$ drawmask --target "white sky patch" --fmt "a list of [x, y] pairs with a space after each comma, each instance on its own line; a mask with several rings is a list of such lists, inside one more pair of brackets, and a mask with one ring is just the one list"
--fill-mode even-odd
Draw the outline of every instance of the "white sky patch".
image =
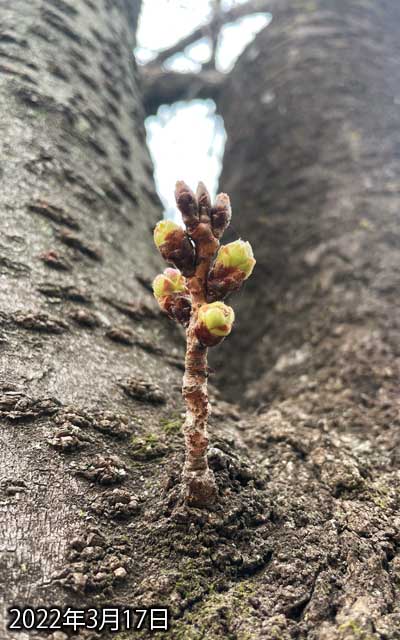
[[233, 23], [228, 24], [222, 27], [216, 58], [216, 63], [217, 69], [223, 72], [229, 72], [233, 67], [237, 59], [243, 51], [259, 32], [271, 22], [272, 15], [268, 13], [260, 13], [247, 16]]
[[[177, 216], [174, 198], [174, 186], [177, 179], [184, 179], [193, 189], [201, 179], [215, 197], [217, 189], [226, 137], [222, 119], [216, 112], [215, 103], [211, 100], [197, 100], [189, 102], [179, 102], [171, 106], [165, 105], [159, 108], [157, 115], [147, 118], [146, 127], [149, 147], [154, 162], [156, 187], [165, 208], [165, 217]], [[144, 64], [155, 57], [158, 51], [173, 45], [210, 18], [212, 10], [212, 0], [143, 0], [137, 38], [138, 46], [135, 51], [136, 58], [139, 64]], [[244, 49], [271, 20], [271, 15], [266, 12], [245, 17], [222, 28], [216, 54], [217, 69], [222, 72], [229, 72]], [[164, 66], [179, 72], [198, 72], [210, 56], [210, 43], [208, 38], [204, 37], [169, 60]], [[226, 10], [247, 0], [223, 0], [222, 8]]]
[[209, 60], [211, 51], [210, 40], [206, 36], [185, 49], [184, 54], [180, 53], [172, 57], [166, 62], [164, 66], [169, 69], [182, 72], [199, 72], [201, 69], [201, 65], [205, 63]]
[[158, 51], [173, 45], [187, 34], [193, 31], [201, 24], [207, 21], [211, 15], [212, 5], [211, 0], [143, 0], [137, 35], [138, 49], [135, 53], [139, 63], [143, 54], [142, 48], [152, 53], [154, 58]]
[[205, 183], [214, 198], [216, 193], [225, 143], [225, 133], [222, 118], [215, 113], [215, 103], [211, 100], [195, 100], [186, 103], [182, 102], [169, 106], [165, 105], [159, 108], [157, 116], [147, 117], [146, 126], [149, 148], [154, 161], [156, 186], [165, 208], [165, 216], [178, 221], [174, 196], [175, 181], [182, 179], [195, 189], [200, 179]]

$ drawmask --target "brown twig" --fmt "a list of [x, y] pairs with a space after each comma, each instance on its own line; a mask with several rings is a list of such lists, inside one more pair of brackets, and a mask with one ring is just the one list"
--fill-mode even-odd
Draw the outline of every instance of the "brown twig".
[[219, 30], [225, 23], [233, 22], [247, 15], [260, 12], [268, 12], [280, 0], [250, 0], [243, 4], [236, 5], [224, 12], [216, 12], [208, 23], [202, 25], [173, 45], [159, 52], [157, 56], [146, 65], [145, 68], [158, 67], [175, 54], [182, 52], [185, 48], [196, 42], [214, 30], [214, 25], [218, 24]]
[[167, 71], [160, 66], [156, 67], [149, 67], [145, 66], [141, 74], [141, 84], [143, 96], [143, 102], [146, 115], [151, 115], [156, 113], [160, 105], [165, 104], [170, 104], [182, 100], [205, 99], [212, 98], [216, 101], [227, 76], [217, 71], [209, 69], [198, 72], [187, 72]]
[[[222, 27], [226, 24], [255, 13], [269, 11], [281, 4], [284, 0], [250, 0], [245, 3], [237, 5], [226, 11], [222, 11], [219, 0], [214, 0], [215, 9], [209, 21], [199, 27], [172, 46], [159, 52], [156, 57], [141, 68], [141, 81], [145, 112], [149, 115], [155, 114], [161, 104], [171, 104], [180, 100], [187, 100], [212, 98], [217, 101], [228, 75], [216, 69], [216, 56], [219, 38]], [[200, 71], [179, 72], [166, 69], [164, 63], [169, 59], [205, 36], [209, 37], [211, 42], [211, 51], [210, 60], [202, 66]]]
[[[192, 300], [192, 313], [190, 323], [186, 333], [187, 339], [187, 346], [182, 393], [186, 403], [187, 409], [185, 423], [183, 428], [186, 447], [186, 456], [183, 474], [186, 501], [190, 504], [200, 506], [211, 503], [216, 495], [216, 487], [213, 475], [209, 468], [207, 458], [208, 438], [207, 427], [210, 408], [207, 389], [207, 347], [201, 344], [196, 336], [195, 329], [198, 322], [198, 316], [199, 308], [207, 302], [207, 279], [211, 266], [213, 258], [219, 246], [219, 241], [213, 235], [211, 224], [211, 205], [208, 194], [204, 186], [200, 182], [197, 195], [199, 215], [194, 224], [192, 220], [187, 223], [196, 248], [197, 264], [195, 274], [186, 281]], [[184, 187], [181, 182], [177, 190]]]
[[[224, 296], [239, 288], [241, 283], [251, 274], [255, 262], [250, 245], [240, 240], [219, 249], [220, 239], [231, 219], [230, 201], [226, 194], [218, 194], [213, 207], [208, 192], [203, 183], [199, 183], [196, 196], [183, 181], [176, 184], [176, 200], [186, 228], [186, 232], [170, 220], [159, 221], [154, 232], [155, 243], [166, 261], [181, 267], [182, 271], [169, 268], [155, 278], [153, 285], [154, 294], [163, 310], [172, 318], [186, 326], [187, 346], [182, 392], [187, 408], [183, 429], [186, 448], [186, 454], [182, 478], [185, 502], [191, 506], [202, 507], [210, 505], [218, 494], [214, 476], [208, 465], [207, 452], [209, 440], [207, 430], [210, 408], [207, 389], [207, 348], [218, 344], [230, 333], [234, 317], [234, 311], [222, 302], [218, 292], [222, 292]], [[209, 290], [209, 282], [213, 282], [213, 291]]]

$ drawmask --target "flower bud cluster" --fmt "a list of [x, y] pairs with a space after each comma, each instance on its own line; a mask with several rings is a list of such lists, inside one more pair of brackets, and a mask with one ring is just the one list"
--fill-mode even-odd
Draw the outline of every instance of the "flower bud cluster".
[[[181, 180], [176, 186], [176, 202], [182, 216], [186, 231], [171, 220], [160, 221], [154, 231], [154, 241], [164, 259], [176, 268], [169, 268], [154, 279], [153, 286], [154, 294], [161, 307], [169, 316], [185, 326], [189, 324], [192, 311], [192, 298], [198, 302], [194, 306], [196, 315], [194, 329], [197, 340], [205, 346], [214, 346], [223, 340], [231, 331], [234, 320], [234, 310], [222, 302], [231, 293], [238, 290], [242, 284], [251, 274], [256, 263], [250, 243], [239, 240], [220, 247], [215, 258], [215, 253], [219, 246], [219, 240], [231, 221], [231, 209], [229, 197], [225, 194], [219, 194], [213, 204], [204, 183], [199, 183], [196, 194]], [[199, 306], [199, 291], [203, 291], [205, 303]], [[208, 274], [204, 269], [204, 265], [212, 264]]]
[[210, 228], [214, 237], [217, 239], [221, 238], [224, 232], [229, 225], [231, 220], [231, 209], [229, 195], [222, 193], [217, 196], [214, 205], [212, 205], [210, 196], [204, 184], [201, 181], [198, 186], [196, 196], [193, 192], [183, 181], [178, 181], [176, 185], [175, 196], [177, 205], [182, 215], [183, 221], [187, 229], [189, 235], [195, 237], [199, 226], [206, 223]]

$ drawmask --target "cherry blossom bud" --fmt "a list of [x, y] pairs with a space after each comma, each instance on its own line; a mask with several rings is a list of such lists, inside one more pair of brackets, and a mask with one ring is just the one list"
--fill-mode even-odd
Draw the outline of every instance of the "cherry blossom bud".
[[191, 300], [189, 296], [178, 294], [173, 294], [158, 301], [161, 309], [167, 314], [169, 318], [186, 327], [189, 325], [192, 309]]
[[179, 225], [171, 220], [160, 220], [157, 224], [154, 230], [153, 237], [154, 235], [154, 241], [158, 249], [163, 243], [165, 243], [169, 234], [174, 232], [179, 229]]
[[230, 267], [239, 269], [243, 274], [246, 280], [251, 274], [254, 268], [256, 261], [255, 262], [253, 251], [250, 243], [239, 239], [239, 240], [230, 243], [221, 247], [218, 253], [215, 263], [215, 267], [222, 266], [220, 267], [230, 268]]
[[221, 238], [224, 232], [230, 223], [232, 213], [231, 210], [230, 200], [228, 194], [222, 193], [217, 195], [215, 203], [211, 210], [211, 220], [213, 233], [216, 238]]
[[210, 195], [206, 187], [203, 182], [199, 182], [196, 192], [196, 196], [198, 204], [199, 218], [201, 222], [209, 222], [209, 218], [211, 209], [211, 200]]
[[153, 282], [153, 291], [161, 309], [166, 312], [170, 318], [187, 327], [190, 320], [191, 310], [191, 301], [184, 277], [178, 270], [170, 268], [166, 268], [163, 273], [156, 276]]
[[178, 181], [176, 184], [175, 195], [177, 206], [182, 215], [183, 221], [189, 232], [190, 233], [197, 225], [199, 221], [198, 205], [196, 197], [194, 193], [186, 183], [182, 181]]
[[153, 281], [153, 288], [154, 296], [158, 299], [174, 293], [187, 293], [185, 278], [183, 276], [177, 269], [169, 268], [164, 270], [163, 274], [159, 274]]
[[185, 231], [177, 224], [170, 220], [162, 220], [156, 226], [154, 230], [154, 241], [164, 259], [168, 262], [173, 264], [186, 276], [193, 275], [195, 268], [195, 254], [194, 247]]
[[250, 243], [238, 240], [223, 246], [219, 250], [213, 268], [209, 276], [208, 283], [208, 300], [221, 300], [234, 291], [240, 288], [242, 282], [250, 276], [256, 263]]
[[213, 303], [202, 305], [199, 310], [197, 324], [195, 328], [195, 332], [198, 339], [204, 346], [213, 346], [221, 342], [231, 331], [235, 316], [232, 308], [221, 302], [213, 302]]

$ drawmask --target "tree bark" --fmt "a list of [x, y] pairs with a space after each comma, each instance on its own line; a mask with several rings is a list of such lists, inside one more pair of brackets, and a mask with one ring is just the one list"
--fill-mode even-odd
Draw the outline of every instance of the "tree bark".
[[[240, 345], [236, 353], [237, 384], [258, 377], [261, 366], [266, 375], [282, 354], [299, 348], [312, 338], [317, 343], [336, 323], [366, 323], [367, 318], [388, 320], [392, 295], [398, 284], [396, 209], [398, 204], [398, 191], [394, 178], [397, 168], [398, 122], [397, 93], [400, 81], [397, 35], [399, 8], [384, 2], [378, 11], [372, 3], [361, 0], [344, 4], [338, 0], [334, 2], [293, 2], [276, 13], [274, 21], [247, 50], [234, 73], [220, 103], [228, 134], [221, 187], [234, 194], [237, 212], [234, 221], [234, 235], [245, 235], [256, 249], [259, 266], [244, 295], [238, 298], [238, 321], [245, 331], [238, 330]], [[226, 343], [219, 352], [222, 360], [226, 360]], [[263, 378], [262, 393], [267, 399], [268, 393]], [[242, 351], [249, 355], [243, 364]], [[284, 387], [290, 393], [285, 374]], [[254, 294], [262, 288], [263, 297]]]
[[[173, 620], [172, 638], [182, 636], [192, 624], [186, 615], [196, 601], [205, 602], [212, 589], [224, 589], [256, 571], [269, 557], [268, 545], [257, 534], [248, 540], [248, 529], [260, 521], [259, 477], [253, 472], [239, 440], [238, 409], [219, 400], [211, 385], [209, 394], [213, 409], [209, 463], [218, 481], [218, 498], [212, 512], [179, 508], [184, 457], [182, 385], [184, 336], [173, 332], [171, 323], [159, 314], [151, 293], [151, 279], [160, 265], [151, 232], [161, 212], [152, 177], [152, 168], [145, 142], [142, 109], [132, 55], [138, 3], [82, 0], [18, 0], [1, 4], [0, 71], [2, 234], [0, 240], [1, 301], [0, 474], [0, 638], [15, 637], [6, 627], [8, 607], [29, 605], [53, 607], [168, 606]], [[21, 632], [21, 640], [48, 635]], [[92, 638], [81, 629], [79, 636]]]
[[229, 630], [243, 638], [250, 629], [254, 637], [339, 639], [346, 638], [398, 638], [400, 624], [398, 588], [399, 570], [399, 404], [398, 389], [400, 366], [398, 302], [399, 278], [399, 117], [398, 96], [400, 86], [399, 5], [391, 2], [375, 3], [368, 0], [301, 1], [285, 3], [240, 59], [218, 104], [228, 131], [221, 186], [232, 198], [234, 233], [251, 242], [258, 264], [245, 290], [233, 302], [237, 319], [236, 333], [215, 352], [212, 368], [225, 367], [224, 391], [257, 407], [257, 415], [248, 421], [243, 437], [268, 475], [267, 490], [272, 511], [267, 529], [272, 558], [266, 571], [254, 583], [247, 624], [243, 619], [230, 623]]
[[[184, 457], [181, 390], [182, 339], [157, 312], [148, 282], [159, 266], [150, 231], [160, 214], [144, 139], [141, 107], [131, 58], [138, 3], [82, 0], [17, 0], [2, 7], [3, 29], [0, 37], [2, 216], [4, 230], [0, 239], [1, 309], [0, 591], [3, 608], [14, 605], [131, 606], [169, 605], [172, 622], [170, 639], [237, 638], [344, 640], [399, 637], [398, 409], [399, 331], [395, 308], [398, 277], [397, 173], [398, 169], [398, 10], [394, 3], [295, 0], [276, 14], [270, 26], [243, 55], [225, 90], [220, 104], [229, 134], [222, 187], [233, 197], [233, 226], [252, 242], [258, 262], [253, 278], [235, 302], [239, 327], [216, 352], [229, 366], [225, 388], [238, 398], [247, 382], [247, 400], [257, 405], [257, 413], [245, 412], [225, 403], [211, 385], [210, 453], [207, 460], [216, 477], [219, 497], [211, 511], [179, 507], [179, 479]], [[1, 638], [14, 637], [1, 626]]]
[[[1, 326], [0, 574], [1, 617], [11, 604], [64, 604], [72, 601], [86, 603], [83, 593], [102, 594], [123, 582], [116, 570], [132, 562], [109, 513], [130, 516], [139, 513], [147, 482], [135, 461], [146, 455], [147, 435], [160, 420], [160, 406], [179, 388], [181, 377], [176, 360], [180, 347], [154, 303], [149, 282], [158, 267], [151, 231], [161, 213], [153, 182], [151, 161], [146, 146], [141, 102], [137, 87], [137, 74], [132, 53], [139, 3], [122, 0], [115, 2], [18, 0], [1, 4], [2, 29], [0, 34], [1, 188], [2, 233], [0, 238]], [[97, 542], [87, 542], [100, 522], [104, 525]], [[95, 556], [99, 578], [87, 574]], [[0, 637], [8, 638], [2, 619]], [[164, 452], [161, 441], [152, 449]], [[86, 560], [78, 554], [88, 548]]]

